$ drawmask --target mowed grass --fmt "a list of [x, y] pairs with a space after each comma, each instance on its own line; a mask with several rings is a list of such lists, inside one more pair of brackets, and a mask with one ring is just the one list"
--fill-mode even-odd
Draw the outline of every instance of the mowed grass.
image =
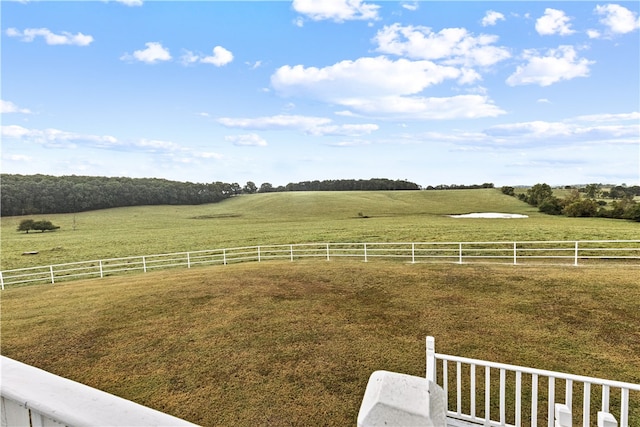
[[[369, 374], [380, 369], [420, 376], [425, 374], [425, 335], [434, 335], [438, 352], [631, 382], [640, 384], [640, 276], [637, 269], [413, 264], [395, 262], [309, 261], [251, 263], [163, 272], [9, 289], [2, 292], [2, 354], [202, 425], [325, 425], [337, 426], [354, 425]], [[631, 425], [640, 425], [640, 393], [631, 392]]]
[[[570, 218], [540, 214], [536, 209], [495, 189], [475, 190], [356, 192], [295, 192], [246, 195], [232, 198], [220, 203], [195, 206], [163, 206], [123, 208], [73, 214], [32, 216], [28, 218], [51, 220], [61, 230], [44, 233], [17, 233], [16, 228], [23, 217], [2, 217], [0, 266], [1, 270], [78, 261], [246, 246], [316, 242], [386, 242], [572, 240], [607, 239], [640, 239], [640, 226], [630, 221], [590, 218]], [[503, 212], [529, 215], [528, 219], [454, 219], [446, 215], [473, 212]], [[38, 255], [22, 256], [24, 252], [39, 251]]]

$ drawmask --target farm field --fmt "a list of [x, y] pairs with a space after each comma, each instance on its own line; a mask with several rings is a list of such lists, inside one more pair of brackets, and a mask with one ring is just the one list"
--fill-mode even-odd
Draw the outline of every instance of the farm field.
[[[2, 217], [0, 266], [2, 270], [60, 263], [109, 258], [258, 245], [321, 242], [395, 242], [553, 240], [640, 239], [640, 226], [630, 221], [595, 218], [571, 218], [540, 214], [535, 207], [503, 194], [497, 189], [475, 190], [355, 192], [298, 192], [255, 194], [236, 197], [217, 204], [190, 206], [158, 206], [122, 208], [72, 214], [33, 216], [29, 218], [50, 220], [61, 228], [55, 232], [20, 234], [16, 230], [23, 217]], [[529, 215], [527, 219], [455, 219], [446, 215], [474, 212], [500, 212]], [[24, 252], [38, 251], [38, 255], [22, 256]]]
[[[162, 271], [116, 277], [10, 288], [2, 291], [2, 354], [202, 425], [354, 425], [369, 374], [380, 369], [422, 376], [425, 372], [425, 335], [435, 335], [437, 352], [630, 382], [640, 383], [640, 275], [637, 266], [576, 267], [430, 264], [335, 259], [262, 262]], [[2, 269], [116, 257], [256, 245], [319, 242], [391, 242], [640, 239], [640, 227], [631, 221], [547, 216], [528, 205], [495, 189], [446, 191], [273, 193], [240, 196], [212, 205], [133, 207], [64, 215], [33, 216], [61, 226], [59, 231], [26, 234], [15, 231], [22, 217], [2, 218]], [[446, 215], [474, 212], [499, 212], [529, 215], [524, 219], [455, 219]], [[631, 425], [640, 425], [640, 396], [631, 392]], [[25, 251], [39, 251], [38, 255], [22, 256]]]
[[[369, 374], [380, 369], [420, 376], [425, 375], [425, 335], [434, 335], [438, 352], [638, 383], [640, 379], [640, 276], [621, 269], [586, 267], [579, 268], [405, 264], [395, 262], [325, 261], [253, 263], [162, 272], [8, 289], [2, 292], [2, 354], [202, 425], [354, 425]], [[631, 392], [630, 425], [640, 425], [640, 395]]]

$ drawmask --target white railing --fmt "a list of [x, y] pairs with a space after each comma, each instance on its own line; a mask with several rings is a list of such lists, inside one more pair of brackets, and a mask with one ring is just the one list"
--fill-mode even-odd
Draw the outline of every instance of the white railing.
[[0, 423], [1, 427], [26, 426], [121, 426], [195, 426], [189, 422], [110, 394], [5, 357], [0, 355], [1, 376], [0, 397], [1, 408]]
[[274, 260], [293, 260], [307, 258], [317, 258], [329, 260], [336, 258], [359, 258], [366, 262], [373, 259], [393, 259], [411, 263], [424, 262], [477, 263], [507, 263], [515, 265], [551, 263], [576, 266], [596, 262], [623, 262], [629, 265], [640, 265], [640, 240], [591, 240], [587, 241], [534, 241], [512, 242], [428, 242], [388, 243], [316, 243], [254, 246], [106, 259], [0, 271], [0, 287], [33, 283], [55, 283], [62, 280], [100, 277], [137, 271], [146, 272], [151, 270], [178, 267], [189, 268], [200, 265], [224, 265], [240, 262]]
[[427, 379], [436, 383], [444, 389], [447, 400], [447, 417], [475, 424], [498, 426], [545, 425], [549, 427], [582, 426], [621, 426], [640, 425], [640, 419], [633, 420], [634, 424], [630, 424], [629, 416], [630, 398], [638, 408], [640, 404], [640, 384], [621, 382], [505, 364], [436, 353], [434, 337], [427, 337]]

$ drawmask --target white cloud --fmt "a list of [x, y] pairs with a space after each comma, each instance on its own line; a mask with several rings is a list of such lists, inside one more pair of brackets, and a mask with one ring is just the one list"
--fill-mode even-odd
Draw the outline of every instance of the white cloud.
[[116, 2], [121, 3], [127, 6], [142, 6], [143, 4], [143, 0], [115, 0]]
[[224, 158], [224, 156], [218, 153], [212, 152], [197, 152], [199, 153], [194, 153], [194, 157], [208, 159], [214, 159], [219, 160], [223, 158]]
[[11, 155], [5, 155], [2, 157], [6, 160], [18, 162], [27, 162], [32, 160], [32, 157], [25, 155], [18, 154], [15, 154]]
[[640, 112], [634, 112], [630, 113], [610, 114], [605, 114], [589, 115], [579, 116], [574, 119], [576, 121], [597, 122], [601, 123], [606, 122], [640, 121]]
[[253, 118], [220, 118], [216, 121], [226, 127], [233, 128], [259, 130], [297, 130], [309, 135], [318, 136], [330, 135], [349, 136], [359, 136], [371, 133], [378, 130], [379, 126], [375, 124], [345, 124], [339, 125], [333, 124], [332, 120], [327, 118], [306, 116], [290, 115], [278, 115], [274, 116]]
[[367, 135], [379, 129], [379, 126], [375, 124], [346, 124], [342, 125], [330, 125], [314, 127], [307, 130], [306, 133], [315, 136], [323, 136], [327, 135], [342, 136], [358, 136]]
[[379, 30], [373, 40], [379, 45], [376, 50], [382, 53], [408, 57], [414, 59], [441, 60], [445, 65], [489, 66], [510, 57], [509, 50], [492, 45], [498, 41], [498, 37], [493, 35], [483, 35], [475, 36], [471, 34], [464, 28], [446, 28], [436, 33], [426, 26], [402, 26], [397, 23], [390, 26], [386, 26]]
[[[640, 116], [639, 112], [627, 114], [607, 114], [578, 117], [556, 122], [537, 121], [501, 124], [493, 126], [477, 132], [461, 131], [454, 130], [446, 133], [436, 132], [429, 132], [399, 135], [399, 138], [423, 143], [436, 142], [454, 144], [464, 150], [508, 149], [535, 148], [537, 153], [549, 148], [562, 148], [575, 155], [575, 147], [598, 146], [609, 146], [614, 145], [623, 146], [636, 145], [640, 134], [640, 125], [637, 120], [633, 121], [627, 119]], [[605, 124], [589, 122], [591, 117], [611, 121]]]
[[595, 63], [584, 58], [579, 58], [575, 49], [571, 46], [562, 45], [555, 49], [550, 49], [542, 56], [535, 50], [525, 50], [522, 57], [528, 62], [524, 65], [518, 66], [515, 72], [507, 78], [506, 83], [511, 86], [531, 84], [537, 84], [541, 86], [548, 86], [563, 80], [570, 80], [577, 77], [587, 77], [589, 74], [589, 66]]
[[587, 34], [590, 39], [597, 39], [601, 37], [602, 36], [600, 32], [598, 30], [590, 29], [588, 31], [587, 29]]
[[566, 16], [564, 12], [560, 10], [550, 8], [546, 8], [543, 16], [537, 19], [535, 26], [537, 32], [541, 35], [552, 35], [556, 34], [561, 35], [569, 35], [574, 33], [575, 31], [571, 29], [570, 18]]
[[278, 115], [274, 116], [253, 118], [232, 118], [224, 117], [216, 120], [225, 127], [234, 128], [260, 130], [303, 130], [331, 123], [331, 119], [318, 117], [291, 115]]
[[213, 49], [213, 55], [201, 58], [199, 62], [212, 64], [218, 67], [223, 66], [233, 61], [233, 54], [228, 50], [221, 46], [215, 46]]
[[40, 144], [54, 148], [75, 148], [79, 144], [86, 144], [98, 147], [103, 147], [116, 144], [118, 140], [111, 136], [103, 136], [79, 134], [50, 128], [42, 130], [36, 129], [29, 129], [16, 125], [2, 126], [1, 135], [5, 138]]
[[249, 66], [251, 69], [255, 69], [259, 68], [263, 65], [261, 60], [258, 60], [252, 63], [250, 62], [245, 62], [245, 64]]
[[315, 21], [326, 20], [331, 20], [335, 22], [342, 22], [350, 20], [374, 20], [378, 19], [378, 10], [380, 6], [372, 4], [363, 3], [362, 0], [293, 0], [292, 6], [295, 11], [306, 16]]
[[181, 63], [184, 65], [190, 65], [196, 63], [200, 60], [200, 57], [192, 52], [187, 50], [183, 51], [185, 52], [181, 57]]
[[34, 143], [50, 148], [77, 148], [79, 147], [131, 151], [140, 151], [148, 153], [190, 151], [175, 142], [142, 138], [137, 140], [127, 141], [123, 141], [108, 135], [99, 135], [83, 134], [50, 128], [42, 130], [40, 129], [30, 129], [16, 125], [2, 126], [1, 137], [26, 143]]
[[252, 133], [253, 134], [235, 135], [225, 136], [225, 140], [231, 142], [237, 146], [267, 146], [267, 142], [263, 138], [256, 134]]
[[181, 151], [184, 149], [179, 145], [171, 141], [155, 140], [151, 140], [143, 138], [132, 143], [131, 146], [142, 149], [147, 152], [170, 151]]
[[419, 6], [419, 5], [418, 1], [413, 1], [415, 2], [407, 3], [405, 2], [401, 3], [401, 6], [406, 9], [411, 11], [415, 11], [418, 10]]
[[91, 36], [80, 33], [74, 34], [64, 31], [60, 34], [56, 34], [45, 28], [28, 28], [23, 31], [20, 31], [15, 28], [8, 28], [5, 33], [11, 37], [20, 37], [23, 42], [32, 42], [39, 36], [44, 38], [47, 45], [66, 45], [87, 46], [93, 42], [93, 37]]
[[145, 42], [146, 49], [134, 51], [132, 55], [126, 53], [119, 59], [127, 61], [135, 60], [149, 64], [153, 64], [162, 61], [168, 61], [172, 59], [169, 50], [163, 47], [161, 43], [157, 42]]
[[558, 122], [534, 121], [493, 126], [483, 132], [489, 137], [504, 138], [514, 144], [524, 144], [543, 141], [547, 141], [551, 144], [556, 144], [570, 142], [579, 143], [620, 144], [636, 144], [640, 135], [640, 124], [636, 120], [632, 123], [624, 123], [618, 119], [625, 115], [603, 115], [599, 117], [606, 117], [613, 123], [605, 124], [593, 124], [590, 120], [585, 120], [585, 116]]
[[12, 102], [8, 101], [0, 100], [0, 113], [5, 114], [10, 113], [14, 113], [31, 114], [31, 111], [29, 109], [21, 108], [16, 105]]
[[481, 22], [482, 26], [492, 26], [496, 25], [497, 21], [501, 21], [500, 20], [504, 21], [505, 19], [504, 15], [502, 13], [491, 10], [487, 11]]
[[479, 76], [475, 71], [446, 66], [437, 65], [430, 61], [412, 61], [401, 59], [394, 61], [382, 56], [374, 58], [360, 58], [354, 61], [345, 61], [323, 68], [310, 67], [306, 68], [301, 65], [280, 67], [271, 77], [272, 86], [280, 95], [307, 97], [346, 107], [352, 111], [342, 111], [338, 113], [343, 116], [356, 115], [379, 117], [385, 113], [413, 119], [492, 117], [505, 113], [484, 96], [474, 95], [456, 96], [449, 98], [431, 98], [412, 96], [431, 86], [449, 79], [456, 79], [460, 82], [477, 80]]
[[300, 65], [279, 67], [271, 77], [271, 83], [274, 89], [284, 96], [308, 96], [326, 101], [343, 104], [343, 100], [355, 97], [369, 97], [412, 94], [417, 93], [428, 87], [442, 82], [447, 79], [456, 79], [461, 77], [462, 73], [458, 68], [437, 65], [430, 61], [412, 61], [401, 59], [393, 61], [383, 56], [371, 58], [367, 57], [358, 59], [354, 61], [346, 60], [324, 68], [306, 67]]
[[488, 97], [480, 95], [459, 95], [451, 97], [422, 97], [390, 96], [374, 98], [363, 98], [346, 100], [343, 104], [362, 115], [383, 118], [426, 120], [471, 119], [485, 117], [495, 117], [506, 113], [491, 102]]
[[608, 4], [603, 6], [597, 5], [594, 11], [599, 15], [604, 17], [600, 19], [601, 23], [607, 27], [609, 32], [613, 34], [626, 34], [640, 28], [640, 17], [637, 17], [635, 12], [633, 12], [622, 6], [615, 4]]
[[182, 56], [181, 61], [183, 65], [190, 65], [196, 63], [205, 63], [212, 64], [218, 67], [223, 66], [233, 61], [233, 53], [221, 46], [215, 46], [213, 49], [213, 55], [207, 56], [197, 55], [190, 51], [186, 50]]

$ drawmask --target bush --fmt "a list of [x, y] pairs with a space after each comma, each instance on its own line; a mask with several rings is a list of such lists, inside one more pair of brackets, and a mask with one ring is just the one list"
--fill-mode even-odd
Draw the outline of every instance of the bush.
[[556, 197], [551, 196], [545, 199], [538, 207], [540, 212], [551, 215], [558, 215], [562, 214], [563, 209], [561, 200]]
[[567, 216], [572, 217], [593, 217], [597, 215], [599, 206], [596, 201], [590, 199], [586, 199], [580, 201], [574, 202], [566, 206], [563, 211]]

